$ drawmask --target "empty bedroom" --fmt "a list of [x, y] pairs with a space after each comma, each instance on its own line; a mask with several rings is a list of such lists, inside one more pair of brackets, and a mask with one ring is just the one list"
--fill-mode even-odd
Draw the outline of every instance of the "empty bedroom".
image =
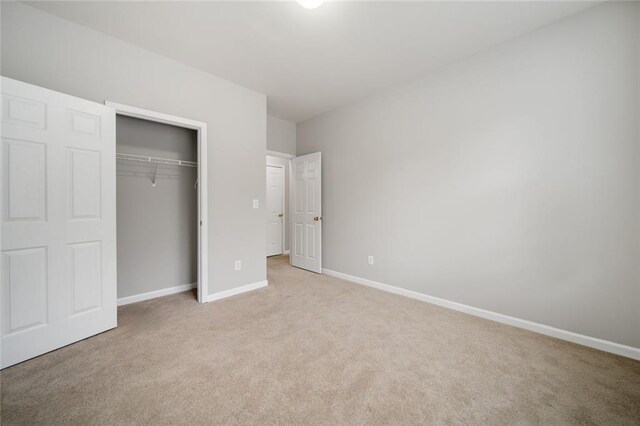
[[5, 425], [292, 424], [325, 425], [640, 425], [640, 1], [368, 1], [316, 0], [250, 1], [0, 1], [0, 6], [0, 138], [0, 424]]

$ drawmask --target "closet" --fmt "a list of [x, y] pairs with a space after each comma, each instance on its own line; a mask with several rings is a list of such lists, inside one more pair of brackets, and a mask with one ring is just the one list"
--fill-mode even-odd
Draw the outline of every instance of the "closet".
[[196, 287], [198, 268], [198, 250], [197, 131], [127, 116], [118, 115], [116, 121], [117, 223], [117, 276], [119, 305]]

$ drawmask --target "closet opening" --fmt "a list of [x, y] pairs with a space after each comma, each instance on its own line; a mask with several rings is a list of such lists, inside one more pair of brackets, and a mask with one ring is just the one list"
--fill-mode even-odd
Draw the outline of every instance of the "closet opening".
[[207, 302], [206, 209], [206, 124], [124, 105], [105, 102], [116, 109], [116, 188], [117, 210], [117, 278], [118, 306], [172, 294], [194, 290], [198, 302]]

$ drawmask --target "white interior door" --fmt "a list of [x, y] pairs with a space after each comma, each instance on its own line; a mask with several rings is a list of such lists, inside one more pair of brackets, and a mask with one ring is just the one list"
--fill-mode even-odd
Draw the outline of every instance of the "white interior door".
[[14, 80], [2, 77], [2, 273], [1, 278], [2, 314], [2, 367], [6, 367], [115, 327], [116, 321], [115, 113], [112, 108]]
[[283, 253], [283, 237], [284, 205], [284, 168], [267, 165], [266, 170], [267, 194], [266, 193], [267, 203], [267, 256], [280, 255]]
[[291, 188], [292, 242], [290, 259], [291, 265], [318, 273], [322, 272], [321, 252], [321, 153], [319, 152], [292, 158], [292, 177], [293, 183]]

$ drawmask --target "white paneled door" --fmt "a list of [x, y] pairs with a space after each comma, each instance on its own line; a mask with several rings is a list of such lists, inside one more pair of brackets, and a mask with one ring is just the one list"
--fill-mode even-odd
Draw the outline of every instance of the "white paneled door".
[[283, 253], [283, 234], [284, 212], [284, 168], [266, 165], [266, 172], [267, 192], [266, 196], [267, 202], [267, 256], [279, 255]]
[[2, 268], [1, 283], [2, 355], [1, 364], [3, 368], [110, 329], [116, 326], [116, 236], [115, 183], [115, 111], [109, 107], [2, 77], [2, 198]]
[[292, 219], [292, 227], [290, 260], [291, 265], [318, 273], [322, 271], [321, 254], [321, 230], [322, 226], [321, 191], [321, 153], [318, 152], [293, 158], [292, 163], [291, 211]]

